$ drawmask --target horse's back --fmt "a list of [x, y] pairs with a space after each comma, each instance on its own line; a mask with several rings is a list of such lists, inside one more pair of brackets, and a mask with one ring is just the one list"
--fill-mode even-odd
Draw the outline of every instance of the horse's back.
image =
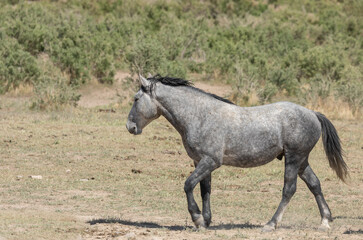
[[256, 107], [242, 108], [236, 107], [230, 108], [234, 113], [235, 118], [229, 120], [231, 127], [230, 132], [226, 135], [224, 160], [224, 164], [245, 167], [252, 167], [261, 165], [271, 161], [278, 156], [287, 152], [301, 151], [302, 152], [310, 151], [319, 139], [321, 130], [320, 124], [314, 112], [299, 105], [288, 102], [281, 102]]
[[279, 102], [276, 103], [260, 106], [253, 109], [251, 107], [251, 112], [255, 112], [255, 117], [259, 116], [264, 121], [267, 126], [276, 126], [280, 132], [282, 141], [286, 147], [294, 145], [299, 145], [303, 142], [308, 141], [316, 143], [321, 135], [321, 125], [314, 111], [311, 110], [299, 105], [289, 102]]

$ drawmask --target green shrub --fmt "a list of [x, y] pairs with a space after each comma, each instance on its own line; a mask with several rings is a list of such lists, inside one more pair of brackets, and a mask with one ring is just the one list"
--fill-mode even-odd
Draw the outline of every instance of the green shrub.
[[113, 60], [120, 55], [115, 43], [118, 39], [109, 37], [110, 32], [103, 22], [99, 24], [94, 20], [86, 15], [81, 17], [69, 10], [68, 12], [62, 12], [58, 11], [52, 6], [43, 5], [39, 3], [29, 4], [18, 4], [15, 8], [8, 8], [5, 15], [3, 17], [8, 35], [16, 39], [24, 48], [27, 51], [33, 55], [37, 55], [43, 53], [47, 53], [52, 59], [62, 70], [70, 75], [70, 84], [77, 86], [83, 84], [93, 75], [97, 77], [102, 82], [112, 83], [115, 71]]
[[[11, 58], [2, 58], [0, 62], [0, 81], [2, 93], [23, 83], [48, 83], [52, 81], [39, 80], [45, 71], [43, 66], [36, 60], [39, 55], [46, 54], [52, 63], [49, 67], [63, 76], [61, 81], [55, 76], [51, 78], [59, 83], [52, 86], [62, 88], [65, 81], [72, 88], [87, 83], [89, 79], [95, 78], [104, 83], [112, 84], [117, 69], [127, 69], [133, 73], [137, 72], [167, 75], [185, 78], [191, 73], [199, 73], [206, 79], [213, 78], [232, 85], [236, 91], [235, 97], [244, 103], [251, 92], [258, 93], [261, 102], [269, 102], [274, 95], [312, 99], [316, 96], [322, 98], [335, 94], [340, 98], [354, 106], [359, 106], [359, 100], [350, 100], [348, 92], [353, 91], [354, 99], [358, 99], [360, 82], [363, 56], [363, 20], [361, 11], [363, 4], [360, 0], [332, 1], [315, 1], [311, 0], [297, 1], [276, 0], [270, 1], [240, 0], [212, 0], [208, 1], [190, 0], [186, 1], [110, 0], [26, 1], [9, 0], [0, 2], [0, 37], [5, 40], [0, 43], [0, 52]], [[350, 77], [349, 71], [360, 77]]]
[[155, 72], [159, 73], [162, 65], [163, 67], [166, 63], [166, 58], [164, 50], [161, 45], [156, 42], [155, 40], [148, 36], [141, 35], [134, 43], [130, 50], [126, 55], [126, 59], [129, 64], [129, 67], [132, 73], [155, 73]]
[[253, 71], [250, 70], [249, 65], [246, 61], [244, 62], [239, 62], [234, 65], [234, 76], [237, 80], [237, 84], [235, 86], [234, 92], [232, 95], [232, 100], [238, 104], [247, 105], [249, 101], [252, 94], [253, 93], [257, 91], [257, 88], [259, 84], [256, 79]]
[[344, 79], [339, 82], [338, 89], [338, 96], [348, 103], [352, 109], [354, 114], [360, 113], [363, 107], [363, 74], [362, 69], [358, 69], [353, 67], [349, 67], [343, 74], [344, 74]]
[[258, 95], [260, 103], [261, 104], [265, 104], [267, 102], [271, 101], [272, 97], [275, 96], [278, 91], [278, 90], [277, 86], [269, 82], [267, 82], [263, 88], [258, 90]]
[[16, 40], [9, 37], [4, 33], [0, 31], [0, 94], [16, 88], [21, 84], [32, 84], [39, 78], [40, 72], [36, 60], [30, 53], [26, 52], [20, 44]]
[[50, 47], [49, 45], [54, 41], [56, 33], [55, 29], [53, 28], [53, 24], [55, 24], [56, 18], [50, 11], [38, 4], [20, 4], [13, 7], [5, 9], [3, 10], [7, 10], [3, 20], [5, 22], [6, 30], [7, 34], [12, 37], [18, 40], [19, 43], [24, 46], [25, 50], [29, 52], [33, 55], [43, 52]]
[[58, 39], [49, 51], [51, 55], [52, 60], [64, 71], [70, 75], [70, 83], [75, 86], [78, 86], [85, 83], [90, 77], [91, 62], [90, 50], [91, 52], [91, 40], [89, 34], [85, 29], [81, 29], [76, 25], [75, 20], [71, 20], [71, 22], [63, 22], [61, 27], [58, 30]]
[[76, 90], [73, 86], [69, 85], [69, 79], [57, 68], [46, 58], [39, 60], [39, 64], [41, 67], [41, 73], [37, 81], [34, 85], [35, 94], [33, 98], [31, 107], [32, 109], [49, 110], [59, 109], [68, 106], [76, 106], [78, 101], [80, 97]]
[[186, 67], [176, 61], [169, 60], [167, 59], [168, 55], [166, 49], [162, 47], [162, 46], [158, 40], [149, 36], [143, 36], [141, 35], [134, 43], [130, 50], [126, 55], [126, 59], [129, 64], [130, 69], [132, 73], [141, 73], [145, 74], [149, 73], [153, 74], [158, 73], [162, 75], [177, 76], [183, 78], [186, 74]]
[[300, 86], [298, 81], [296, 78], [296, 73], [294, 68], [293, 67], [289, 68], [285, 68], [278, 66], [269, 70], [267, 77], [267, 81], [273, 84], [281, 90], [286, 90], [287, 94], [291, 96], [293, 96], [297, 95], [297, 91], [298, 91]]
[[316, 76], [314, 75], [320, 74], [325, 76], [329, 76], [333, 80], [339, 80], [341, 77], [341, 73], [344, 68], [344, 64], [341, 60], [342, 56], [339, 56], [333, 48], [321, 47], [322, 46], [318, 46], [311, 48], [303, 54], [302, 58], [299, 63], [302, 72], [302, 76], [306, 78], [310, 78]]

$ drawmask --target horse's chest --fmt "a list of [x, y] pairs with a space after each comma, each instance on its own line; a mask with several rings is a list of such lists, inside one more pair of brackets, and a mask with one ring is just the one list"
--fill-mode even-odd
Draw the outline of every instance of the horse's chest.
[[192, 142], [186, 138], [183, 138], [183, 144], [186, 151], [189, 157], [193, 159], [194, 161], [199, 162], [200, 158], [201, 160], [200, 149], [199, 145], [193, 142]]
[[183, 143], [189, 157], [193, 159], [197, 164], [203, 156], [207, 156], [211, 157], [216, 160], [220, 161], [222, 159], [223, 153], [223, 144], [219, 141], [215, 141], [215, 138], [208, 137], [202, 138], [196, 138], [191, 137], [187, 138], [183, 138]]

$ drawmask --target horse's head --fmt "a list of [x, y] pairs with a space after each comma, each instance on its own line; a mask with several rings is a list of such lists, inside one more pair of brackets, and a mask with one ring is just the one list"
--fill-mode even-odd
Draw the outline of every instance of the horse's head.
[[135, 94], [134, 98], [134, 102], [131, 110], [128, 116], [128, 120], [126, 126], [129, 132], [136, 135], [142, 133], [142, 129], [152, 121], [156, 119], [160, 116], [160, 112], [157, 106], [156, 101], [153, 96], [152, 89], [153, 91], [153, 83], [149, 80], [139, 75], [140, 83], [140, 90]]

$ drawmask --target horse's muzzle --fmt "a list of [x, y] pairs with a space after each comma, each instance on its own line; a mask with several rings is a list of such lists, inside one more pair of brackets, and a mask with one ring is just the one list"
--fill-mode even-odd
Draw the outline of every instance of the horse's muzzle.
[[132, 134], [136, 135], [141, 134], [141, 130], [140, 132], [139, 129], [137, 127], [136, 123], [129, 121], [128, 121], [126, 125], [127, 130]]

